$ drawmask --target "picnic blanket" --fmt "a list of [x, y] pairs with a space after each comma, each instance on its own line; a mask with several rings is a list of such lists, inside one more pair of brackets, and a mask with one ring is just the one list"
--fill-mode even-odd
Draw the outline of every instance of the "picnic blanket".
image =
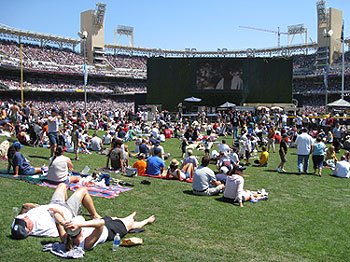
[[[144, 176], [151, 177], [155, 178], [166, 179], [166, 176], [156, 175], [142, 174], [138, 174], [138, 176]], [[192, 180], [194, 179], [188, 178], [186, 180], [182, 180], [189, 183], [192, 183]], [[179, 180], [171, 175], [169, 176], [171, 180]]]
[[[81, 182], [83, 183], [70, 183], [69, 190], [75, 191], [79, 189], [80, 187], [84, 187], [88, 189], [89, 194], [93, 196], [106, 198], [111, 199], [119, 196], [120, 193], [132, 190], [132, 188], [119, 186], [119, 185], [102, 186], [91, 183]], [[4, 177], [12, 179], [21, 180], [25, 181], [29, 183], [44, 187], [56, 188], [58, 186], [45, 182], [37, 176], [19, 176], [14, 178], [12, 174], [8, 174], [6, 170], [0, 170], [0, 177]], [[111, 178], [111, 182], [120, 182], [120, 180]]]

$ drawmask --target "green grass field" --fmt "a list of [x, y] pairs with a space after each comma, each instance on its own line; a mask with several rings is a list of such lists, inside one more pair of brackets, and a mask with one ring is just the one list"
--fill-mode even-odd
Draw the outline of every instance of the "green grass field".
[[[93, 197], [96, 208], [101, 215], [125, 216], [136, 210], [136, 219], [141, 220], [152, 214], [156, 215], [155, 223], [146, 227], [146, 231], [132, 236], [141, 237], [144, 241], [144, 245], [128, 248], [121, 247], [117, 252], [111, 252], [112, 242], [107, 242], [85, 254], [84, 261], [239, 261], [350, 261], [348, 248], [350, 227], [348, 219], [350, 200], [350, 181], [329, 176], [330, 170], [324, 169], [323, 176], [305, 175], [298, 176], [295, 149], [290, 149], [288, 153], [288, 161], [285, 167], [288, 172], [284, 174], [278, 174], [276, 168], [279, 162], [278, 153], [270, 153], [269, 167], [261, 168], [250, 166], [245, 171], [245, 188], [253, 190], [264, 188], [269, 192], [269, 200], [256, 203], [245, 203], [244, 209], [217, 200], [222, 196], [202, 197], [191, 195], [191, 183], [150, 178], [151, 185], [139, 184], [145, 177], [126, 178], [118, 174], [113, 176], [135, 184], [134, 190], [123, 193], [113, 200]], [[19, 207], [25, 202], [44, 204], [48, 202], [54, 190], [33, 185], [22, 181], [0, 178], [0, 228], [0, 261], [53, 261], [61, 259], [49, 253], [42, 252], [42, 242], [56, 239], [30, 237], [24, 240], [16, 241], [9, 238], [14, 206]], [[21, 152], [31, 161], [32, 166], [40, 166], [44, 163], [48, 164], [49, 149], [24, 147]], [[92, 169], [104, 166], [107, 157], [93, 153], [89, 155], [82, 154], [80, 162], [73, 161], [76, 170], [81, 171], [86, 164]], [[179, 140], [172, 139], [163, 144], [165, 151], [171, 153], [170, 159], [174, 157], [180, 160]], [[0, 169], [6, 169], [7, 161], [0, 161]], [[195, 155], [202, 156], [203, 151], [195, 151]], [[68, 157], [74, 158], [74, 154], [66, 153]], [[134, 144], [130, 142], [130, 149], [134, 150]], [[131, 165], [137, 160], [131, 158]], [[233, 140], [227, 139], [230, 145]]]

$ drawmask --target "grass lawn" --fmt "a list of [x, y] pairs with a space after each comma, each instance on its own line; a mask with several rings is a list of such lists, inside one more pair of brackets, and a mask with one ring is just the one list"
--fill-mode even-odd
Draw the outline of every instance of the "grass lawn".
[[[294, 149], [289, 149], [287, 157], [288, 161], [285, 168], [288, 172], [284, 174], [278, 174], [276, 168], [279, 162], [278, 153], [271, 153], [268, 167], [262, 168], [251, 166], [245, 170], [245, 188], [253, 190], [264, 188], [269, 192], [269, 200], [256, 203], [247, 202], [243, 208], [216, 200], [221, 196], [203, 197], [191, 195], [191, 183], [150, 178], [151, 185], [139, 184], [145, 177], [126, 178], [118, 174], [113, 176], [135, 184], [134, 190], [123, 193], [113, 200], [93, 197], [97, 211], [102, 215], [106, 215], [123, 217], [136, 210], [136, 219], [141, 220], [152, 214], [156, 215], [155, 223], [146, 227], [146, 232], [132, 235], [144, 239], [144, 245], [130, 248], [121, 248], [116, 252], [111, 252], [112, 242], [107, 242], [85, 254], [84, 261], [239, 261], [349, 261], [348, 238], [350, 227], [348, 219], [350, 200], [350, 180], [331, 177], [329, 169], [324, 169], [322, 178], [312, 175], [297, 175], [297, 159]], [[33, 185], [22, 181], [0, 178], [0, 240], [0, 261], [54, 261], [60, 259], [51, 254], [42, 252], [42, 242], [59, 239], [29, 237], [24, 240], [16, 241], [9, 238], [14, 206], [20, 207], [24, 202], [47, 204], [54, 190]], [[80, 171], [87, 165], [92, 169], [105, 166], [107, 157], [93, 153], [92, 155], [81, 154], [79, 162], [73, 161], [76, 170]], [[44, 163], [48, 164], [49, 149], [41, 148], [23, 147], [22, 152], [31, 162], [32, 166], [40, 166]], [[180, 140], [171, 139], [163, 143], [164, 150], [171, 153], [170, 161], [174, 157], [180, 160], [181, 151], [179, 147]], [[0, 161], [0, 169], [7, 169], [7, 161]], [[203, 151], [195, 151], [195, 155], [202, 156]], [[129, 149], [134, 150], [134, 143], [129, 143]], [[74, 158], [74, 154], [66, 153], [68, 157]], [[228, 138], [228, 144], [232, 144], [232, 139]], [[137, 160], [131, 158], [131, 165]]]

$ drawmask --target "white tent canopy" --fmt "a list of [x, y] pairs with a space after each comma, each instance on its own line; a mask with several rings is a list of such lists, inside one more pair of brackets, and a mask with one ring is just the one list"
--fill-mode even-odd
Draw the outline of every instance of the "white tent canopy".
[[350, 103], [343, 99], [340, 99], [331, 103], [327, 104], [327, 106], [332, 107], [337, 107], [350, 108]]
[[219, 106], [220, 107], [224, 107], [228, 108], [230, 107], [234, 107], [237, 105], [229, 102], [225, 102], [225, 103]]
[[190, 98], [185, 98], [184, 101], [187, 102], [201, 102], [202, 100], [202, 99], [194, 97], [188, 97]]

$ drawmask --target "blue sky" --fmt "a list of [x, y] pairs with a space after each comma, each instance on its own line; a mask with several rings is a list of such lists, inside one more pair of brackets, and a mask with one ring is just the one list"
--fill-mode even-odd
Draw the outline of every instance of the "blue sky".
[[[120, 24], [134, 27], [134, 45], [140, 47], [157, 48], [177, 50], [183, 50], [189, 48], [214, 51], [218, 48], [226, 48], [230, 50], [244, 50], [248, 48], [277, 47], [277, 34], [239, 28], [239, 25], [276, 30], [279, 25], [281, 32], [286, 32], [288, 25], [304, 23], [313, 41], [317, 41], [316, 30], [317, 23], [316, 6], [316, 1], [312, 0], [265, 0], [219, 0], [215, 1], [205, 0], [178, 0], [174, 1], [162, 0], [134, 0], [130, 1], [112, 0], [105, 1], [107, 6], [105, 20], [105, 43], [114, 43], [114, 29]], [[1, 0], [0, 23], [13, 27], [69, 37], [78, 38], [77, 33], [80, 29], [80, 12], [95, 8], [97, 0], [62, 0], [58, 1], [40, 0]], [[345, 23], [345, 37], [350, 37], [350, 5], [348, 0], [327, 0], [327, 6], [342, 10]], [[281, 35], [281, 45], [287, 45], [287, 35]], [[293, 43], [297, 44], [302, 42], [301, 37], [297, 35]], [[121, 43], [127, 45], [127, 40], [124, 36]]]

